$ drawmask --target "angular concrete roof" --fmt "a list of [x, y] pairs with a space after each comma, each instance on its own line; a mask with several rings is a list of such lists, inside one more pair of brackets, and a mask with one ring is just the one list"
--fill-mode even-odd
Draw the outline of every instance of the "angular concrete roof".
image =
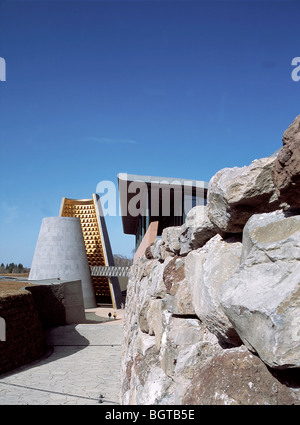
[[208, 186], [208, 182], [190, 179], [168, 177], [150, 176], [138, 175], [123, 173], [119, 173], [117, 177], [118, 178], [119, 194], [123, 228], [125, 234], [135, 234], [137, 226], [138, 216], [133, 216], [128, 213], [128, 205], [131, 199], [136, 196], [137, 192], [130, 193], [128, 190], [129, 186], [132, 182], [139, 183], [141, 183], [140, 187], [142, 191], [146, 186], [148, 191], [159, 188], [164, 188], [171, 187], [175, 190], [182, 190], [183, 186], [185, 189], [185, 193], [195, 187], [203, 189], [204, 193], [207, 192]]

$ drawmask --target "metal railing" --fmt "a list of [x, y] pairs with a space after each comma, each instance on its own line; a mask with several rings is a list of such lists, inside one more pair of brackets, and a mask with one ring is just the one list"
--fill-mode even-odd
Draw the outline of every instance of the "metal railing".
[[117, 277], [128, 277], [130, 267], [124, 266], [92, 266], [91, 268], [90, 266], [91, 276]]

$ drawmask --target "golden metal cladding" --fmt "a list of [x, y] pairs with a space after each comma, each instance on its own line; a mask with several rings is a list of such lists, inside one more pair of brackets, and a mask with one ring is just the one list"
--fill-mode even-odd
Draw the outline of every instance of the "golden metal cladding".
[[[63, 198], [61, 207], [60, 216], [69, 217], [77, 217], [80, 219], [85, 246], [88, 260], [89, 266], [107, 266], [101, 235], [94, 202], [94, 199], [83, 199], [79, 200], [73, 199]], [[91, 276], [92, 281], [96, 296], [97, 301], [101, 302], [112, 302], [111, 290], [110, 288], [109, 279], [105, 277]]]

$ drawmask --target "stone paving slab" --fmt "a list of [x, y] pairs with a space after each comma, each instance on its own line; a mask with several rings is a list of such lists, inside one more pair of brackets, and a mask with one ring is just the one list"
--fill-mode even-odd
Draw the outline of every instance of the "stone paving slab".
[[122, 320], [90, 324], [68, 325], [50, 329], [45, 333], [46, 341], [49, 346], [48, 353], [40, 360], [11, 372], [0, 376], [0, 405], [93, 405], [98, 404], [115, 405], [119, 404], [121, 346], [123, 326]]

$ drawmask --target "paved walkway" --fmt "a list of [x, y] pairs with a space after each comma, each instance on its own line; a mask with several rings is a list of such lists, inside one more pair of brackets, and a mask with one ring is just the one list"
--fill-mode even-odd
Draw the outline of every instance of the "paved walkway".
[[119, 404], [121, 347], [123, 324], [123, 310], [117, 310], [117, 320], [107, 320], [109, 310], [113, 313], [113, 309], [100, 308], [86, 311], [87, 322], [83, 324], [62, 326], [50, 329], [46, 333], [47, 352], [43, 358], [35, 362], [0, 376], [0, 405], [91, 405], [98, 404], [115, 405]]

